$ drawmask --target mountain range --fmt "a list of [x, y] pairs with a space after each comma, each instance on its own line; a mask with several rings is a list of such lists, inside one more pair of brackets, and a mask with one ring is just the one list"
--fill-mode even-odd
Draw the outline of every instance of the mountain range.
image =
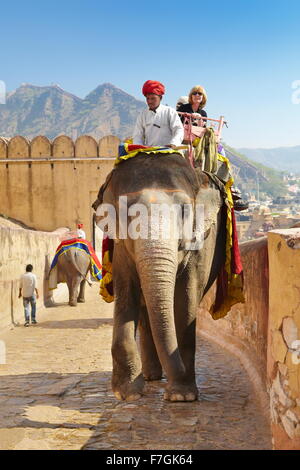
[[294, 173], [300, 173], [300, 146], [295, 146], [293, 147], [282, 147], [266, 149], [260, 148], [255, 149], [251, 148], [239, 148], [238, 151], [242, 154], [246, 156], [253, 161], [260, 163], [266, 166], [271, 167], [279, 171], [289, 172]]
[[51, 139], [61, 134], [68, 135], [73, 138], [83, 134], [88, 134], [98, 138], [111, 134], [123, 139], [131, 135], [137, 115], [145, 107], [145, 103], [136, 99], [108, 82], [100, 85], [83, 99], [65, 91], [57, 85], [45, 86], [35, 86], [31, 84], [23, 84], [14, 91], [8, 94], [5, 105], [0, 105], [0, 136], [11, 137], [15, 135], [23, 135], [30, 139], [37, 135], [44, 135]]
[[[30, 84], [23, 84], [14, 91], [7, 94], [6, 104], [0, 104], [0, 136], [9, 137], [16, 135], [23, 135], [30, 139], [38, 135], [44, 135], [52, 139], [61, 134], [68, 135], [74, 139], [83, 134], [91, 135], [97, 139], [110, 134], [117, 136], [122, 140], [132, 135], [134, 125], [137, 116], [146, 106], [145, 102], [137, 99], [120, 89], [109, 83], [100, 84], [84, 98], [80, 98], [64, 90], [57, 85], [43, 86], [37, 86]], [[238, 151], [246, 157], [246, 160], [237, 152], [233, 152], [230, 157], [233, 164], [241, 169], [240, 176], [244, 179], [254, 178], [258, 171], [264, 180], [264, 172], [257, 168], [255, 162], [257, 162], [280, 171], [295, 172], [300, 172], [300, 146], [294, 147], [267, 149], [254, 149], [242, 148]]]

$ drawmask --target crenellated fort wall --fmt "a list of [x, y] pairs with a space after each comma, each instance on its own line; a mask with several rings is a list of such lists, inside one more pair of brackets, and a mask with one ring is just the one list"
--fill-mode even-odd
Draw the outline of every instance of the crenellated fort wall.
[[104, 137], [97, 142], [94, 138], [85, 135], [78, 137], [75, 142], [69, 137], [62, 135], [51, 141], [43, 136], [38, 136], [30, 141], [21, 136], [16, 136], [10, 139], [0, 138], [0, 213], [21, 221], [29, 227], [44, 231], [52, 231], [59, 227], [68, 227], [74, 230], [78, 222], [83, 223], [87, 238], [92, 241], [93, 231], [93, 210], [91, 206], [97, 196], [99, 188], [112, 167], [118, 152], [119, 138], [112, 136]]

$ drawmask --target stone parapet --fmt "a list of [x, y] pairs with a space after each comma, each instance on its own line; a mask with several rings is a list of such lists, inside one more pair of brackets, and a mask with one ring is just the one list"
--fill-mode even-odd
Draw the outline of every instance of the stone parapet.
[[198, 332], [207, 337], [216, 341], [239, 357], [251, 378], [263, 406], [263, 411], [269, 415], [273, 438], [273, 448], [280, 450], [300, 450], [300, 248], [300, 228], [274, 230], [269, 232], [268, 237], [240, 244], [244, 273], [246, 304], [236, 304], [225, 318], [214, 321], [208, 312], [214, 298], [214, 286], [207, 294], [201, 303], [198, 315]]

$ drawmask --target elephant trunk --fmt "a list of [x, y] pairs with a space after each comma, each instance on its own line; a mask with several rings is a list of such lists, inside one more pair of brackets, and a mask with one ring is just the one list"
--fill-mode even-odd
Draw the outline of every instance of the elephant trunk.
[[136, 255], [137, 268], [139, 275], [141, 285], [147, 308], [153, 337], [159, 359], [167, 375], [168, 379], [174, 381], [182, 379], [185, 373], [185, 368], [179, 352], [176, 334], [174, 314], [174, 295], [176, 276], [178, 264], [178, 240], [142, 240], [140, 246], [137, 246]]

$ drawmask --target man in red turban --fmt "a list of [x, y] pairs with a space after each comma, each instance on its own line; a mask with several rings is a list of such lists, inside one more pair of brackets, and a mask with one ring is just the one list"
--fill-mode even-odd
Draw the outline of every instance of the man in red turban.
[[142, 92], [144, 96], [147, 96], [147, 94], [155, 94], [161, 96], [165, 94], [165, 88], [163, 84], [157, 81], [149, 80], [145, 82], [142, 89]]
[[138, 145], [168, 147], [178, 146], [182, 143], [183, 137], [183, 126], [177, 112], [173, 108], [161, 104], [162, 97], [165, 92], [165, 88], [163, 84], [157, 81], [149, 80], [144, 83], [142, 88], [142, 92], [146, 99], [148, 107], [138, 116], [133, 135], [133, 143]]

